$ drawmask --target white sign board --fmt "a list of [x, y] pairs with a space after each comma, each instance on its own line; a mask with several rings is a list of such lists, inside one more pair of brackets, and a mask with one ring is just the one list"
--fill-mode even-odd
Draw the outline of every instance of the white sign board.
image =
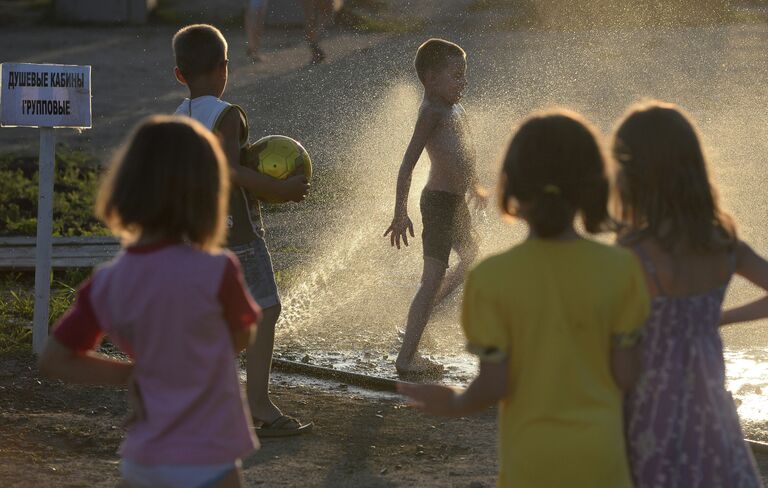
[[0, 89], [0, 127], [58, 127], [91, 128], [91, 66], [18, 63], [1, 63], [0, 68], [2, 85]]

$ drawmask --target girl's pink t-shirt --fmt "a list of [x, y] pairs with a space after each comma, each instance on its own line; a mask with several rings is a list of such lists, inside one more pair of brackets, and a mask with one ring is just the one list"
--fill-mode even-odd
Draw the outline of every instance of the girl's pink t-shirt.
[[99, 268], [80, 288], [75, 303], [55, 328], [54, 335], [59, 342], [77, 352], [94, 349], [105, 334], [134, 360], [134, 378], [139, 389], [146, 413], [145, 419], [129, 425], [120, 453], [124, 459], [143, 464], [214, 464], [231, 462], [246, 455], [259, 445], [253, 433], [250, 413], [241, 390], [229, 329], [249, 328], [257, 319], [259, 308], [246, 290], [237, 257], [228, 252], [210, 254], [181, 243], [164, 243], [128, 248], [111, 262]]

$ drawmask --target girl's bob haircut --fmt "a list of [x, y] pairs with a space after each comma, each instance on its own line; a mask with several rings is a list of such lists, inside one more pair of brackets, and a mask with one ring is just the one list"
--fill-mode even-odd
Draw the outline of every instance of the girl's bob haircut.
[[587, 233], [596, 233], [603, 230], [608, 219], [609, 180], [604, 156], [599, 143], [599, 133], [582, 115], [566, 109], [553, 109], [547, 111], [535, 113], [527, 118], [513, 135], [504, 158], [500, 183], [500, 206], [504, 215], [525, 217], [537, 237], [552, 238], [564, 232], [571, 225], [576, 215], [580, 215]]
[[116, 155], [100, 185], [96, 205], [96, 215], [117, 235], [127, 242], [135, 241], [142, 233], [173, 240], [183, 240], [203, 250], [212, 251], [218, 249], [225, 239], [225, 228], [229, 189], [229, 171], [225, 157], [218, 141], [204, 126], [188, 117], [151, 116], [140, 122], [121, 150]]
[[620, 198], [616, 205], [624, 239], [629, 243], [648, 237], [655, 238], [665, 251], [674, 254], [690, 251], [708, 253], [731, 250], [737, 239], [735, 225], [730, 215], [720, 209], [716, 188], [710, 178], [697, 130], [691, 119], [678, 105], [649, 99], [630, 106], [620, 121], [613, 137], [612, 152], [617, 164], [617, 185]]

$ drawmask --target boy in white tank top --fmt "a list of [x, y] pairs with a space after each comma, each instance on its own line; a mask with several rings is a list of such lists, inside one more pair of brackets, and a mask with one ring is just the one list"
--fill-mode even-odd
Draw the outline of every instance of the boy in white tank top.
[[[220, 31], [211, 25], [197, 24], [187, 26], [178, 31], [173, 38], [173, 46], [176, 63], [175, 72], [177, 80], [189, 88], [190, 96], [177, 108], [176, 114], [193, 117], [214, 132], [220, 139], [229, 163], [232, 181], [229, 208], [227, 246], [240, 258], [246, 282], [254, 298], [263, 310], [264, 316], [258, 327], [255, 343], [247, 349], [247, 388], [248, 398], [257, 434], [261, 437], [294, 435], [311, 430], [312, 423], [305, 423], [283, 414], [269, 398], [268, 387], [274, 339], [274, 331], [281, 307], [270, 256], [266, 246], [258, 202], [251, 206], [245, 190], [260, 196], [269, 197], [271, 201], [302, 201], [309, 190], [309, 183], [303, 175], [295, 176], [280, 180], [265, 175], [239, 164], [240, 151], [248, 142], [248, 124], [246, 115], [241, 108], [220, 99], [225, 89], [228, 75], [227, 43]], [[255, 214], [250, 213], [253, 206]]]

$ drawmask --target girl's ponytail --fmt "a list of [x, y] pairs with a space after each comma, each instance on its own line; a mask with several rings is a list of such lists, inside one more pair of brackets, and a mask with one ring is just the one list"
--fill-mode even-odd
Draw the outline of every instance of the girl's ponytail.
[[562, 191], [557, 185], [551, 184], [547, 184], [542, 189], [539, 195], [537, 195], [531, 203], [527, 218], [529, 223], [537, 235], [543, 238], [551, 238], [557, 236], [567, 229], [572, 222], [574, 217], [574, 211], [573, 206], [562, 196]]

